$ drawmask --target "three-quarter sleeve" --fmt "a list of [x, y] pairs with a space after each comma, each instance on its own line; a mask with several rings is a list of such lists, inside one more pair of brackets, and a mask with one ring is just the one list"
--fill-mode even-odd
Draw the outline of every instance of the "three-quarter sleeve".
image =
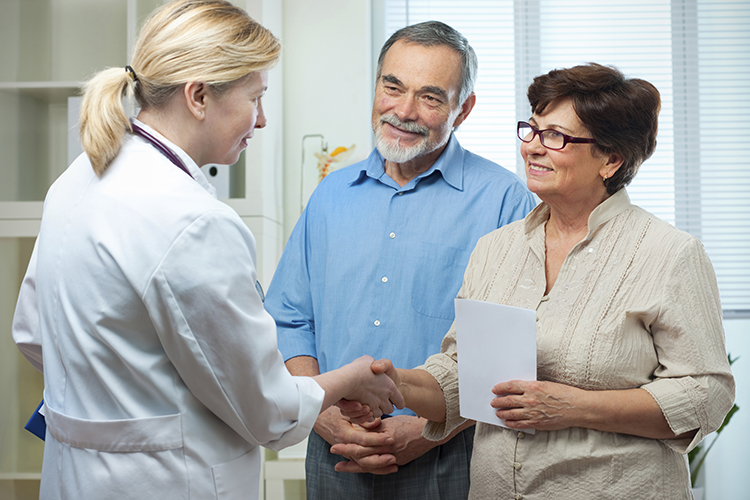
[[727, 358], [718, 288], [713, 268], [702, 244], [696, 239], [690, 238], [673, 253], [671, 263], [665, 270], [661, 295], [661, 307], [651, 331], [659, 363], [654, 375], [654, 381], [643, 386], [655, 399], [672, 431], [677, 435], [693, 430], [698, 431], [693, 439], [665, 440], [666, 444], [681, 453], [686, 453], [719, 427], [734, 401], [735, 386]]

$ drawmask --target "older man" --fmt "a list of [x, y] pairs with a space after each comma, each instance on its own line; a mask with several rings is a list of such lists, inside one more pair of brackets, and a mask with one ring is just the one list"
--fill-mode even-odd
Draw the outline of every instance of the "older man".
[[[476, 54], [462, 35], [443, 23], [427, 22], [403, 28], [388, 39], [380, 53], [372, 118], [377, 147], [366, 160], [330, 174], [316, 189], [290, 238], [269, 289], [265, 306], [277, 322], [279, 347], [292, 375], [311, 375], [332, 370], [363, 354], [392, 359], [396, 366], [413, 368], [437, 351], [454, 317], [453, 299], [460, 287], [468, 258], [479, 237], [503, 225], [524, 217], [536, 202], [516, 175], [462, 148], [451, 132], [467, 119], [476, 101], [473, 89], [477, 68]], [[350, 424], [335, 407], [321, 415], [310, 438], [306, 466], [308, 499], [427, 498], [467, 498], [473, 427], [463, 427], [442, 444], [428, 441], [421, 436], [424, 420], [407, 411], [399, 412], [369, 430]]]

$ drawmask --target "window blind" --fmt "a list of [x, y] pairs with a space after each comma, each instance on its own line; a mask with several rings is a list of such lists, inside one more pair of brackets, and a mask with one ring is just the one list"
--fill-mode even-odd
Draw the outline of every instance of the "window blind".
[[742, 118], [750, 115], [750, 4], [745, 0], [724, 1], [712, 0], [565, 0], [466, 1], [438, 0], [384, 0], [384, 39], [402, 26], [428, 20], [441, 20], [463, 33], [477, 52], [479, 71], [476, 87], [477, 106], [456, 134], [463, 146], [525, 176], [514, 127], [517, 121], [531, 116], [525, 92], [533, 77], [557, 68], [592, 62], [616, 66], [628, 76], [647, 79], [660, 90], [662, 101], [657, 149], [627, 189], [634, 203], [702, 240], [716, 269], [725, 316], [750, 316], [750, 221], [746, 215], [750, 206], [750, 171], [740, 157], [744, 126]]

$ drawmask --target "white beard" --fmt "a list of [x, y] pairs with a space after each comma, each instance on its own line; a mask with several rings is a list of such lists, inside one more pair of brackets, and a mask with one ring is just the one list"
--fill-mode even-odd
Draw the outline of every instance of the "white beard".
[[[413, 123], [410, 125], [399, 120], [393, 115], [381, 118], [375, 129], [375, 133], [376, 147], [383, 158], [394, 163], [404, 163], [426, 154], [429, 152], [430, 145], [428, 139], [428, 130]], [[387, 140], [382, 133], [383, 121], [402, 128], [419, 133], [425, 132], [425, 134], [420, 142], [414, 146], [404, 147], [400, 145], [400, 138], [396, 139], [395, 143]]]

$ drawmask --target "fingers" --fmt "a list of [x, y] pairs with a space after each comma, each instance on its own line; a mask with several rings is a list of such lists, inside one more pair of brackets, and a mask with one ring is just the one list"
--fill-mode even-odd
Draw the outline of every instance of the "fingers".
[[393, 459], [393, 463], [395, 463], [395, 456], [390, 453], [390, 447], [386, 446], [377, 446], [369, 447], [361, 446], [351, 443], [339, 443], [331, 447], [331, 453], [341, 455], [350, 460], [355, 460], [358, 464], [368, 467], [380, 467], [390, 465], [389, 456]]
[[[360, 402], [346, 399], [340, 399], [336, 404], [340, 409], [344, 413], [361, 413], [365, 407]], [[369, 408], [366, 408], [366, 411], [369, 412]]]
[[382, 432], [359, 430], [352, 429], [352, 431], [347, 432], [340, 444], [353, 444], [362, 447], [379, 448], [391, 445], [394, 443], [394, 438], [390, 433]]
[[349, 417], [349, 420], [353, 423], [358, 425], [364, 427], [368, 425], [371, 425], [377, 422], [380, 422], [380, 418], [373, 417], [371, 413], [367, 413], [369, 414], [363, 416], [357, 417]]
[[355, 423], [360, 424], [363, 422], [372, 422], [375, 418], [368, 405], [363, 405], [359, 402], [342, 399], [335, 404], [339, 409], [342, 415]]
[[340, 462], [336, 464], [335, 469], [337, 472], [354, 473], [371, 473], [377, 475], [385, 475], [394, 473], [398, 471], [398, 467], [394, 464], [378, 468], [366, 468], [353, 461], [348, 462]]
[[493, 387], [492, 390], [493, 393], [498, 395], [511, 394], [522, 394], [526, 391], [525, 386], [526, 382], [518, 380], [511, 381], [500, 383]]
[[382, 359], [375, 361], [371, 364], [371, 368], [374, 374], [378, 375], [382, 374], [386, 374], [390, 371], [395, 371], [391, 361], [387, 359]]
[[360, 426], [367, 430], [374, 430], [378, 427], [379, 427], [382, 421], [381, 418], [377, 418], [365, 423], [358, 423]]
[[402, 393], [398, 389], [398, 385], [400, 381], [397, 370], [389, 359], [380, 359], [372, 363], [371, 368], [374, 374], [379, 375], [383, 374], [389, 377], [393, 381], [395, 390], [391, 392], [390, 398], [390, 402], [399, 409], [404, 409], [405, 403]]

